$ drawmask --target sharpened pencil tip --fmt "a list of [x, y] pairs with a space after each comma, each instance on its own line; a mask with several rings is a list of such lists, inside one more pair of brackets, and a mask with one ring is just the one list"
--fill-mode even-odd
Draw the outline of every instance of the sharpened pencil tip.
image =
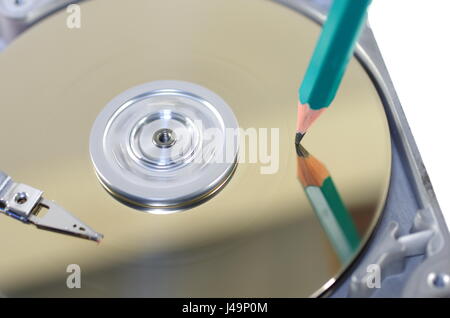
[[295, 138], [295, 145], [298, 145], [302, 142], [301, 141], [305, 135], [306, 134], [303, 134], [299, 132], [297, 132]]
[[295, 144], [296, 152], [299, 157], [301, 157], [305, 158], [305, 157], [309, 156], [309, 154], [305, 148], [300, 143], [304, 135], [305, 134], [297, 133], [296, 135]]

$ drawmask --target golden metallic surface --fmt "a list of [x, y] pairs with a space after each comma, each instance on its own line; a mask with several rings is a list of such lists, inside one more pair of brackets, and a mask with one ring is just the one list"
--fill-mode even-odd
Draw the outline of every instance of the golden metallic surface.
[[[339, 263], [297, 179], [294, 140], [298, 86], [306, 68], [320, 30], [319, 26], [292, 10], [269, 1], [253, 0], [133, 0], [93, 0], [81, 4], [81, 29], [66, 28], [67, 13], [63, 11], [48, 18], [31, 28], [0, 55], [1, 118], [2, 128], [0, 168], [15, 179], [45, 191], [45, 196], [54, 200], [106, 237], [100, 244], [39, 230], [0, 215], [0, 291], [9, 296], [220, 296], [291, 297], [311, 295], [346, 268]], [[113, 97], [138, 84], [165, 79], [188, 81], [203, 85], [221, 96], [232, 107], [241, 128], [280, 128], [280, 149], [279, 172], [263, 176], [259, 168], [267, 164], [241, 163], [229, 183], [216, 197], [192, 209], [169, 215], [152, 215], [133, 210], [118, 202], [105, 192], [96, 177], [89, 156], [89, 134], [95, 118]], [[326, 164], [363, 237], [368, 237], [385, 201], [390, 173], [390, 137], [382, 104], [374, 86], [361, 65], [353, 59], [335, 102], [305, 137], [304, 143], [309, 152]], [[79, 264], [82, 270], [82, 289], [68, 289], [66, 285], [68, 264]]]

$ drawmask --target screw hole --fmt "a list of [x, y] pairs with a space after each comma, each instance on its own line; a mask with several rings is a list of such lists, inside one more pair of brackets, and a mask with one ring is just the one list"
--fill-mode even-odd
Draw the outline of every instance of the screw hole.
[[450, 286], [450, 277], [448, 274], [442, 273], [437, 274], [435, 273], [430, 273], [428, 279], [429, 282], [433, 287], [441, 289]]
[[17, 193], [14, 199], [17, 204], [21, 205], [26, 203], [28, 199], [28, 197], [27, 193], [23, 192], [19, 192], [21, 193]]
[[173, 145], [176, 141], [176, 137], [174, 131], [171, 131], [173, 130], [167, 128], [163, 128], [155, 132], [153, 137], [153, 141], [155, 145], [161, 148], [167, 148], [173, 146]]
[[160, 135], [159, 136], [159, 141], [164, 144], [168, 142], [171, 138], [168, 132], [164, 132]]

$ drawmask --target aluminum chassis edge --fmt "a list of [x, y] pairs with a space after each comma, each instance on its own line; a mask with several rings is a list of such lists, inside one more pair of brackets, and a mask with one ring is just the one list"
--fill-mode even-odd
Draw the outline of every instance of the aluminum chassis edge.
[[[383, 103], [390, 128], [392, 145], [392, 169], [388, 195], [382, 215], [367, 245], [347, 271], [336, 280], [330, 280], [320, 292], [313, 296], [340, 297], [450, 297], [450, 235], [429, 179], [397, 95], [369, 25], [363, 30], [355, 55], [368, 73], [376, 87]], [[15, 0], [0, 0], [0, 50], [30, 26], [54, 12], [72, 3], [83, 1], [59, 0], [26, 0], [14, 10], [8, 10], [4, 3], [11, 3]], [[307, 16], [320, 24], [324, 23], [331, 0], [272, 0], [299, 12]], [[376, 274], [378, 270], [381, 276], [381, 285], [376, 285]]]

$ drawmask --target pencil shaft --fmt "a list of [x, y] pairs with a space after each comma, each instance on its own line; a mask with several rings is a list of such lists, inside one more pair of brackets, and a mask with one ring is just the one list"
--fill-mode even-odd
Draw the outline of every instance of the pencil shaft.
[[335, 0], [330, 10], [328, 17], [326, 21], [299, 91], [299, 99], [302, 104], [308, 104], [312, 110], [317, 110], [329, 106], [334, 98], [354, 49], [359, 34], [365, 22], [367, 14], [367, 9], [372, 0]]
[[308, 186], [304, 189], [319, 220], [333, 247], [342, 263], [346, 263], [350, 261], [360, 244], [360, 238], [353, 221], [350, 215], [342, 201], [331, 178], [327, 177], [321, 187], [315, 186]]
[[344, 204], [331, 177], [328, 177], [324, 182], [321, 188], [327, 201], [332, 207], [333, 212], [338, 222], [345, 233], [352, 247], [352, 249], [356, 249], [359, 245], [360, 238], [355, 225], [351, 216]]

